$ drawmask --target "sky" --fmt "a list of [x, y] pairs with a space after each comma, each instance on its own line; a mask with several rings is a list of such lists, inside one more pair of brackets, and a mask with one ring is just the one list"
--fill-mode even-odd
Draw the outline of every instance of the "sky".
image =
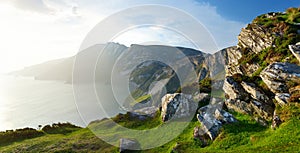
[[[0, 73], [4, 73], [49, 60], [59, 58], [72, 56], [76, 54], [86, 36], [99, 22], [115, 13], [128, 8], [148, 4], [155, 4], [168, 6], [177, 8], [189, 14], [199, 21], [211, 34], [215, 41], [218, 49], [208, 52], [212, 53], [220, 49], [231, 46], [236, 45], [237, 41], [237, 36], [242, 28], [254, 18], [258, 15], [273, 11], [282, 11], [291, 6], [296, 7], [300, 7], [300, 2], [295, 0], [289, 0], [281, 1], [277, 0], [269, 1], [253, 0], [249, 1], [227, 0], [167, 0], [163, 1], [157, 0], [118, 0], [104, 1], [82, 0], [0, 0], [0, 17], [2, 20], [0, 26]], [[170, 31], [155, 27], [143, 28], [130, 30], [115, 38], [114, 41], [123, 44], [127, 45], [151, 41], [160, 41], [172, 45], [190, 47], [187, 43]], [[195, 29], [192, 32], [196, 33]]]

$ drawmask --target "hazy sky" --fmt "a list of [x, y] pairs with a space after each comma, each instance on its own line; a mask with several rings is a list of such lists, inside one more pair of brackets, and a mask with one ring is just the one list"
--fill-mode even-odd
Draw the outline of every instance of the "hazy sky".
[[[196, 18], [211, 32], [217, 43], [219, 49], [230, 46], [235, 45], [237, 41], [236, 37], [239, 33], [241, 28], [251, 21], [255, 16], [272, 10], [277, 11], [283, 11], [289, 6], [299, 6], [299, 2], [293, 1], [286, 1], [282, 2], [278, 1], [267, 2], [254, 1], [242, 2], [230, 0], [221, 0], [206, 1], [184, 0], [167, 0], [162, 2], [159, 0], [108, 0], [104, 1], [84, 0], [0, 0], [0, 17], [2, 20], [0, 26], [0, 72], [7, 72], [52, 59], [71, 56], [77, 53], [81, 43], [89, 31], [98, 23], [106, 17], [121, 10], [131, 7], [146, 4], [160, 4], [175, 7], [187, 12]], [[186, 45], [179, 39], [161, 31], [155, 33], [148, 29], [141, 29], [127, 34], [117, 39], [118, 42], [128, 45], [145, 41], [158, 41], [167, 42], [173, 45]]]

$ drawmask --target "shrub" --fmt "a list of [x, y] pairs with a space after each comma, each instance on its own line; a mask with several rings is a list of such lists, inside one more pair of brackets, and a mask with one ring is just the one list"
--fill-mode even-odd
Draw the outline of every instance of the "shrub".
[[81, 128], [77, 126], [70, 123], [53, 123], [52, 126], [48, 125], [44, 126], [42, 129], [45, 133], [52, 134], [65, 134], [70, 133], [72, 132], [80, 129]]
[[8, 130], [5, 132], [0, 132], [0, 146], [6, 144], [11, 143], [17, 141], [21, 141], [21, 140], [33, 138], [38, 137], [43, 135], [45, 134], [41, 131], [38, 131], [32, 128], [28, 128], [28, 127], [26, 128], [13, 130]]

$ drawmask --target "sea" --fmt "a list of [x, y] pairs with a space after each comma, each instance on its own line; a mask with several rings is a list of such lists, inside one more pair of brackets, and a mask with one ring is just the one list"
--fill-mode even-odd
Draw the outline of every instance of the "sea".
[[[99, 99], [92, 96], [90, 90], [82, 88], [80, 90], [81, 94], [78, 94], [78, 90], [74, 93], [74, 86], [60, 81], [42, 81], [29, 77], [24, 77], [5, 75], [0, 75], [0, 131], [29, 127], [37, 129], [40, 125], [44, 126], [49, 124], [61, 122], [69, 122], [82, 127], [86, 127], [91, 121], [113, 116], [120, 112], [119, 107], [111, 102], [107, 101], [111, 107], [105, 107], [105, 111], [99, 104]], [[91, 88], [91, 86], [86, 84], [87, 88]], [[106, 88], [111, 88], [107, 84]], [[108, 94], [102, 94], [103, 96]]]

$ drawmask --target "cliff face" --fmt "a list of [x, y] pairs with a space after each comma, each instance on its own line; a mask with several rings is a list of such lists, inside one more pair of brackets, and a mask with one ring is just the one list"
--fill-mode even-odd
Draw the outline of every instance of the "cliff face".
[[[299, 102], [299, 94], [292, 93], [292, 89], [298, 90], [298, 86], [300, 82], [299, 68], [299, 61], [296, 59], [299, 46], [294, 44], [300, 41], [299, 33], [299, 27], [296, 23], [288, 21], [290, 14], [288, 13], [269, 13], [255, 18], [252, 23], [247, 25], [247, 27], [242, 29], [240, 34], [238, 37], [238, 45], [227, 50], [225, 54], [226, 60], [226, 64], [225, 68], [226, 76], [223, 87], [226, 98], [225, 103], [228, 109], [251, 115], [258, 121], [265, 125], [267, 121], [273, 120], [274, 110], [278, 107], [285, 105], [290, 102], [296, 101]], [[294, 95], [292, 99], [290, 98], [292, 94]]]

